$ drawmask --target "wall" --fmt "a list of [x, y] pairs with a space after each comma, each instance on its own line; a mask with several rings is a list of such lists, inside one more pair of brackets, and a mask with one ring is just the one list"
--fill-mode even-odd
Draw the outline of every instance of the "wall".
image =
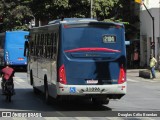
[[[140, 65], [142, 66], [149, 65], [150, 52], [151, 54], [152, 50], [158, 60], [159, 56], [159, 54], [160, 48], [159, 43], [157, 38], [160, 37], [160, 6], [160, 0], [145, 0], [144, 3], [153, 17], [154, 17], [154, 21], [155, 39], [155, 49], [151, 49], [150, 44], [150, 40], [153, 41], [153, 23], [152, 19], [145, 8], [144, 5], [141, 5], [140, 16], [140, 42], [141, 46], [140, 51], [141, 58]], [[145, 49], [146, 51], [146, 52], [144, 51]]]

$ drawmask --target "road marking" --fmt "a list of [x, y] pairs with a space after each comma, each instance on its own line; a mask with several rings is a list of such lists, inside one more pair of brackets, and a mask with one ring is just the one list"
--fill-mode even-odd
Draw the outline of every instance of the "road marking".
[[13, 82], [19, 85], [20, 85], [22, 84], [16, 81]]
[[25, 82], [26, 78], [25, 80], [21, 78], [17, 77], [14, 79], [19, 82]]
[[[136, 119], [139, 120], [154, 120], [154, 119], [147, 117], [128, 117], [132, 120]], [[112, 120], [124, 120], [124, 118], [124, 117], [106, 117], [107, 119]], [[127, 120], [127, 117], [125, 117], [125, 119]]]
[[[36, 117], [38, 118], [35, 117], [32, 119], [37, 120], [65, 120], [63, 119], [70, 120], [68, 119], [73, 120], [71, 119], [76, 120], [93, 120], [97, 119], [108, 120], [123, 120], [128, 118], [124, 117], [126, 118], [120, 117], [41, 117], [43, 118]], [[155, 120], [155, 119], [147, 117], [130, 117], [130, 119], [145, 120]], [[29, 118], [25, 117], [27, 118], [19, 117], [12, 117], [13, 120], [26, 120], [31, 119], [33, 118]], [[10, 118], [5, 119], [8, 120]], [[2, 118], [4, 119], [6, 118]]]
[[107, 119], [110, 120], [125, 120], [123, 118], [113, 117], [105, 117], [106, 119], [107, 120]]
[[12, 117], [13, 120], [27, 120], [27, 118], [19, 117]]
[[75, 117], [75, 119], [80, 120], [93, 120], [88, 117]]
[[45, 120], [61, 120], [57, 117], [44, 117]]

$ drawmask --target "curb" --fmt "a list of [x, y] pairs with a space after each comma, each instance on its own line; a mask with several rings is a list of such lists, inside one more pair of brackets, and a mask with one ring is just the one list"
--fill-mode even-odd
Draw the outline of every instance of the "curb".
[[160, 72], [156, 70], [155, 69], [156, 78], [154, 79], [151, 78], [152, 76], [149, 69], [127, 69], [127, 77], [129, 78], [143, 80], [141, 79], [146, 80], [153, 80], [160, 81]]

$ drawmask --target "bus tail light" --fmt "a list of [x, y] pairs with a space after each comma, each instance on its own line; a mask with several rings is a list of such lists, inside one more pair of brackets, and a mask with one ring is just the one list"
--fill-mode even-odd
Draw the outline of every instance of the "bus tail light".
[[66, 81], [66, 77], [65, 66], [63, 64], [59, 69], [59, 81], [60, 83], [64, 84], [68, 83]]
[[122, 64], [120, 68], [119, 79], [118, 80], [118, 84], [121, 84], [125, 82], [126, 80], [126, 72], [125, 72], [123, 64]]

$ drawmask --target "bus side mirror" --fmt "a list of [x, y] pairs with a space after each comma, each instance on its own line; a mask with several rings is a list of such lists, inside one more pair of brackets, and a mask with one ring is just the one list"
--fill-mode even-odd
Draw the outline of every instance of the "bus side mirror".
[[24, 48], [24, 56], [28, 56], [27, 55], [29, 45], [28, 47], [28, 41], [25, 41]]

